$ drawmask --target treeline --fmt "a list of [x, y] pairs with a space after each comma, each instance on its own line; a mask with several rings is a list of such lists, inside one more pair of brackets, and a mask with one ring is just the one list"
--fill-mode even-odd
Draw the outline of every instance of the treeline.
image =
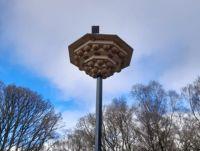
[[[180, 94], [174, 91], [167, 91], [157, 82], [153, 81], [146, 85], [140, 84], [134, 85], [130, 93], [132, 97], [127, 102], [125, 98], [121, 98], [113, 99], [111, 104], [104, 106], [103, 111], [103, 121], [102, 150], [105, 151], [200, 151], [200, 77], [196, 81], [188, 85], [182, 89]], [[95, 142], [95, 114], [93, 113], [84, 116], [80, 118], [76, 126], [73, 130], [67, 132], [65, 136], [61, 138], [58, 137], [57, 132], [61, 119], [61, 115], [55, 112], [53, 107], [49, 101], [44, 99], [36, 93], [26, 88], [18, 87], [14, 85], [9, 85], [7, 86], [0, 82], [0, 151], [93, 151]]]
[[[103, 116], [103, 133], [102, 144], [103, 142], [102, 150], [105, 151], [200, 151], [200, 77], [195, 82], [185, 87], [181, 90], [181, 94], [179, 94], [174, 91], [167, 91], [157, 82], [153, 81], [146, 85], [138, 84], [134, 85], [131, 91], [132, 99], [132, 105], [127, 105], [126, 100], [122, 98], [114, 99], [111, 104], [104, 107]], [[56, 141], [49, 146], [49, 150], [56, 151], [93, 151], [95, 142], [95, 114], [91, 113], [81, 118], [80, 119], [73, 131], [69, 132], [64, 138]]]

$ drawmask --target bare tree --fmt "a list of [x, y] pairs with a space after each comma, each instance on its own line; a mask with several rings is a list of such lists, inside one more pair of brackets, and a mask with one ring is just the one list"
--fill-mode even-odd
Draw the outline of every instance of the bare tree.
[[10, 151], [11, 149], [17, 151], [38, 151], [42, 148], [44, 143], [48, 140], [55, 137], [55, 131], [57, 127], [58, 122], [60, 119], [60, 114], [56, 114], [51, 104], [36, 93], [28, 89], [20, 87], [17, 87], [13, 85], [6, 86], [1, 83], [0, 92], [0, 151]]
[[[56, 141], [52, 147], [51, 145], [51, 150], [54, 151], [68, 150], [73, 151], [90, 151], [94, 149], [95, 134], [94, 130], [95, 126], [95, 118], [94, 114], [89, 114], [79, 119], [77, 125], [74, 130], [67, 133], [67, 138], [65, 138], [61, 140]], [[62, 144], [64, 145], [59, 145]]]
[[178, 137], [177, 140], [177, 144], [180, 151], [196, 151], [200, 150], [199, 132], [199, 127], [196, 123], [196, 119], [191, 116], [192, 115], [186, 114], [181, 117], [181, 122], [178, 126], [179, 128], [176, 132], [178, 133], [176, 133]]
[[200, 126], [200, 78], [199, 76], [197, 80], [192, 83], [194, 84], [189, 84], [189, 85], [183, 88], [183, 93], [182, 93], [185, 99], [185, 100], [189, 101], [190, 108], [193, 115], [196, 119]]
[[106, 106], [105, 110], [103, 128], [104, 131], [103, 136], [104, 148], [105, 150], [118, 151], [126, 151], [128, 150], [133, 151], [136, 147], [135, 143], [136, 145], [137, 140], [136, 131], [137, 129], [135, 124], [133, 121], [134, 108], [133, 107], [129, 107], [126, 102], [123, 98], [119, 98], [121, 99], [114, 99], [112, 103], [110, 105]]
[[181, 117], [182, 122], [181, 122], [179, 131], [179, 135], [180, 149], [186, 151], [188, 150], [193, 151], [200, 150], [200, 77], [198, 77], [197, 80], [183, 88], [182, 94], [184, 102], [182, 102], [188, 105], [189, 111], [183, 114]]
[[139, 140], [139, 150], [148, 151], [171, 151], [175, 150], [175, 144], [173, 136], [173, 111], [174, 111], [173, 107], [174, 101], [178, 96], [175, 92], [172, 92], [172, 91], [168, 93], [164, 91], [164, 90], [160, 84], [154, 81], [152, 81], [146, 86], [141, 84], [133, 86], [132, 93], [134, 99], [138, 102], [136, 115], [139, 122], [139, 136], [138, 134]]

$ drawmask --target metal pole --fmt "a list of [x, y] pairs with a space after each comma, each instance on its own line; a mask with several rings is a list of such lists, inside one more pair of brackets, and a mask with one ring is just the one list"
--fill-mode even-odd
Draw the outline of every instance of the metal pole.
[[96, 128], [95, 132], [96, 130], [95, 141], [95, 151], [101, 151], [101, 144], [102, 128], [102, 79], [103, 78], [99, 77], [97, 79], [97, 84], [96, 99]]
[[[97, 83], [96, 98], [96, 122], [95, 137], [95, 151], [101, 151], [101, 144], [102, 128], [102, 79], [99, 75], [99, 77], [97, 77]], [[92, 33], [95, 34], [99, 34], [99, 26], [92, 26]]]

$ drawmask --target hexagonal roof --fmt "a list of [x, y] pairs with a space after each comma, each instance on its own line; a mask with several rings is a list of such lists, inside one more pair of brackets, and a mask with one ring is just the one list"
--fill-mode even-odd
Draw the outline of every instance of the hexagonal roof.
[[110, 76], [115, 72], [119, 72], [124, 68], [128, 66], [129, 66], [131, 59], [133, 51], [133, 49], [129, 45], [116, 35], [100, 34], [86, 34], [70, 45], [69, 46], [69, 50], [70, 62], [78, 67], [79, 67], [80, 70], [84, 70], [87, 74], [95, 78], [100, 75], [102, 78], [106, 78]]

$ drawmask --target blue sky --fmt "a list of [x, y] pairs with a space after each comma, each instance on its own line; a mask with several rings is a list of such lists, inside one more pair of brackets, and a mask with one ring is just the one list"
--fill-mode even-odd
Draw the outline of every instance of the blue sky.
[[57, 111], [63, 113], [63, 117], [68, 129], [73, 127], [79, 117], [89, 112], [93, 112], [95, 108], [95, 79], [89, 77], [69, 63], [68, 49], [68, 45], [86, 33], [90, 32], [92, 25], [100, 25], [100, 33], [108, 33], [117, 34], [130, 45], [135, 49], [130, 66], [119, 73], [114, 74], [111, 78], [104, 80], [104, 104], [109, 103], [113, 97], [128, 96], [133, 84], [140, 83], [146, 84], [151, 80], [157, 80], [167, 89], [173, 89], [178, 90], [195, 79], [199, 75], [200, 53], [199, 49], [200, 37], [199, 26], [200, 28], [200, 1], [196, 0], [175, 0], [164, 1], [156, 0], [152, 1], [146, 0], [100, 0], [27, 0], [9, 0], [0, 0], [0, 79], [7, 84], [14, 83], [19, 86], [24, 86], [36, 91], [54, 104]]

